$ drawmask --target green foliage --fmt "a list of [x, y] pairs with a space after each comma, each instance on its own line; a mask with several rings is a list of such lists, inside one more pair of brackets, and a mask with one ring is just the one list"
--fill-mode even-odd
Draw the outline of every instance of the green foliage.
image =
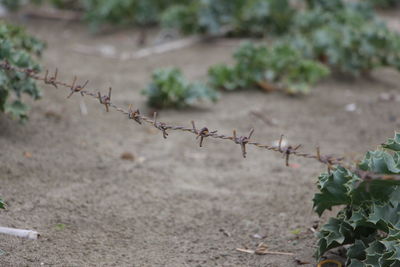
[[234, 55], [236, 62], [235, 66], [219, 65], [211, 67], [209, 71], [210, 83], [217, 88], [222, 88], [228, 90], [233, 90], [243, 88], [260, 87], [264, 89], [269, 86], [274, 87], [282, 87], [289, 93], [308, 93], [310, 90], [310, 86], [314, 84], [329, 73], [328, 69], [321, 64], [304, 58], [292, 46], [281, 43], [269, 47], [265, 45], [256, 45], [248, 42], [241, 45]]
[[[40, 68], [38, 64], [34, 59], [34, 56], [39, 56], [44, 48], [44, 44], [36, 39], [26, 34], [24, 30], [19, 27], [0, 22], [0, 61], [7, 61], [12, 66], [23, 68], [28, 68], [38, 72]], [[26, 74], [22, 73], [18, 73], [1, 69], [0, 72], [0, 111], [9, 114], [15, 118], [24, 119], [27, 117], [27, 111], [28, 107], [21, 101], [22, 94], [26, 94], [35, 99], [39, 98], [41, 94], [35, 83], [32, 79], [28, 78]]]
[[4, 201], [0, 198], [0, 209], [5, 209], [5, 205]]
[[159, 22], [162, 12], [168, 7], [174, 4], [183, 4], [188, 2], [190, 0], [115, 0], [111, 1], [107, 0], [83, 0], [84, 8], [86, 12], [86, 18], [92, 27], [96, 28], [101, 24], [108, 23], [118, 25], [151, 25]]
[[367, 5], [363, 4], [345, 3], [340, 0], [331, 1], [321, 0], [319, 1], [313, 1], [313, 8], [299, 13], [295, 16], [293, 24], [296, 25], [292, 31], [291, 35], [287, 38], [287, 42], [291, 43], [301, 51], [306, 57], [321, 61], [327, 64], [337, 71], [354, 75], [365, 74], [376, 68], [383, 67], [392, 67], [400, 70], [400, 35], [389, 30], [385, 24], [377, 18], [372, 9]]
[[[333, 172], [321, 174], [318, 180], [318, 187], [320, 191], [314, 198], [314, 209], [320, 216], [324, 211], [336, 206], [344, 206], [339, 212], [336, 218], [330, 218], [327, 224], [323, 226], [318, 234], [319, 241], [316, 256], [320, 257], [327, 251], [333, 248], [345, 245], [350, 245], [347, 251], [347, 261], [346, 266], [358, 267], [379, 266], [400, 266], [400, 181], [380, 178], [361, 179], [356, 173], [342, 167], [337, 167]], [[371, 172], [382, 175], [395, 175], [400, 174], [400, 134], [396, 133], [395, 138], [389, 140], [382, 146], [385, 150], [369, 151], [359, 166], [360, 170]]]
[[400, 6], [400, 1], [398, 0], [366, 0], [369, 2], [373, 5], [377, 7], [387, 8], [392, 7]]
[[35, 4], [42, 4], [47, 3], [57, 8], [66, 9], [79, 9], [84, 10], [86, 20], [93, 30], [97, 30], [99, 26], [103, 24], [122, 25], [139, 25], [141, 26], [159, 23], [162, 12], [168, 7], [172, 5], [183, 4], [188, 4], [190, 0], [111, 0], [113, 1], [105, 0], [33, 0], [29, 1], [17, 0], [0, 0], [2, 4], [12, 11], [16, 10], [22, 5], [31, 2]]
[[21, 0], [0, 0], [0, 3], [8, 9], [12, 11], [15, 11], [21, 6], [22, 2]]
[[287, 31], [290, 25], [291, 19], [294, 12], [287, 0], [251, 0], [247, 1], [239, 0], [200, 0], [198, 1], [193, 1], [189, 4], [172, 6], [165, 11], [162, 20], [164, 26], [171, 28], [176, 28], [186, 34], [200, 33], [215, 34], [221, 34], [230, 33], [234, 35], [249, 36], [261, 36], [267, 33], [283, 33]]
[[166, 69], [160, 69], [155, 71], [152, 76], [152, 81], [147, 88], [142, 93], [148, 96], [148, 104], [153, 107], [160, 108], [167, 108], [171, 107], [182, 108], [187, 107], [201, 100], [209, 100], [215, 102], [218, 98], [217, 92], [204, 84], [200, 83], [189, 83], [184, 77], [180, 70], [173, 68]]

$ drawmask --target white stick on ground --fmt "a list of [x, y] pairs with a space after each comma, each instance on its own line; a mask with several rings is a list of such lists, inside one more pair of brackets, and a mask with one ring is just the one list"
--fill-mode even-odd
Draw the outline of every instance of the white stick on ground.
[[107, 58], [111, 58], [120, 60], [124, 61], [129, 60], [139, 59], [147, 57], [158, 54], [160, 54], [189, 47], [206, 39], [205, 37], [199, 36], [191, 37], [173, 41], [145, 48], [132, 52], [125, 52], [117, 53], [113, 47], [109, 46], [90, 46], [79, 44], [72, 47], [72, 51], [83, 54], [91, 56], [101, 56]]
[[156, 54], [160, 54], [180, 49], [188, 47], [193, 45], [205, 39], [204, 37], [200, 36], [194, 36], [188, 38], [177, 40], [147, 48], [144, 48], [130, 54], [123, 54], [121, 57], [122, 60], [137, 59], [138, 59], [150, 56]]
[[35, 240], [40, 236], [38, 232], [31, 230], [27, 230], [19, 229], [4, 227], [0, 227], [0, 233], [1, 233], [14, 236]]

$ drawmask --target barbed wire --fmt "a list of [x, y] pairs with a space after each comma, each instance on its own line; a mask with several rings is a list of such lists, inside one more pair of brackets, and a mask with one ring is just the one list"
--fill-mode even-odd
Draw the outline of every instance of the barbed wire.
[[[47, 69], [44, 76], [39, 76], [37, 72], [31, 69], [25, 68], [17, 68], [12, 66], [6, 61], [0, 63], [0, 68], [10, 71], [24, 73], [29, 77], [36, 80], [41, 81], [56, 88], [63, 87], [69, 89], [70, 93], [66, 98], [70, 98], [73, 94], [78, 93], [82, 96], [88, 96], [98, 100], [100, 104], [105, 106], [106, 112], [109, 112], [111, 108], [127, 116], [128, 119], [132, 120], [141, 125], [145, 123], [161, 131], [165, 140], [169, 135], [168, 131], [178, 131], [187, 132], [195, 135], [195, 139], [199, 141], [199, 146], [202, 147], [205, 139], [210, 138], [226, 140], [231, 141], [240, 146], [242, 155], [245, 159], [247, 154], [247, 146], [254, 146], [263, 149], [279, 153], [283, 155], [285, 160], [285, 165], [289, 167], [289, 161], [291, 156], [306, 158], [315, 160], [327, 166], [329, 172], [336, 166], [344, 166], [344, 157], [336, 157], [332, 155], [324, 155], [320, 153], [320, 149], [317, 145], [315, 153], [300, 152], [301, 144], [295, 145], [282, 145], [284, 135], [281, 135], [277, 145], [269, 145], [254, 141], [251, 138], [254, 132], [252, 128], [247, 136], [238, 136], [236, 130], [232, 130], [232, 135], [219, 134], [217, 129], [212, 131], [207, 127], [197, 128], [195, 122], [191, 120], [191, 127], [171, 125], [157, 120], [157, 112], [153, 112], [153, 118], [142, 115], [139, 109], [133, 109], [131, 104], [127, 109], [122, 108], [111, 102], [111, 98], [112, 88], [110, 87], [107, 95], [103, 95], [98, 91], [96, 94], [85, 89], [90, 80], [86, 80], [82, 85], [76, 84], [77, 78], [75, 75], [71, 84], [57, 80], [58, 76], [58, 68], [51, 77]], [[364, 171], [358, 168], [352, 170], [365, 180], [369, 180], [381, 178], [387, 180], [400, 180], [400, 175], [385, 175]]]

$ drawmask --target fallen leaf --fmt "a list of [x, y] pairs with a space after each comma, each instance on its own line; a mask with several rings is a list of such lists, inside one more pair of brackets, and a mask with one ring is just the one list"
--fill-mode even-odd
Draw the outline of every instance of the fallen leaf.
[[292, 234], [297, 235], [301, 233], [301, 229], [295, 229], [291, 231]]
[[265, 255], [268, 250], [267, 244], [266, 246], [264, 243], [260, 243], [255, 251], [255, 253], [261, 255]]
[[231, 236], [229, 232], [228, 232], [224, 229], [223, 230], [222, 228], [218, 230], [226, 236], [229, 237]]
[[62, 116], [58, 113], [57, 112], [52, 110], [49, 110], [44, 113], [44, 114], [46, 118], [51, 118], [57, 120], [61, 120], [62, 118]]
[[134, 161], [135, 160], [135, 156], [131, 153], [129, 152], [125, 152], [121, 154], [121, 159], [126, 160]]
[[289, 167], [296, 169], [301, 167], [301, 165], [296, 163], [291, 163], [290, 162]]
[[275, 86], [265, 81], [260, 81], [256, 84], [260, 87], [265, 91], [268, 92], [275, 91], [278, 89]]
[[32, 158], [32, 153], [28, 152], [24, 152], [23, 155], [25, 158]]
[[296, 258], [295, 262], [297, 265], [301, 265], [312, 264], [310, 262], [304, 261], [297, 259]]

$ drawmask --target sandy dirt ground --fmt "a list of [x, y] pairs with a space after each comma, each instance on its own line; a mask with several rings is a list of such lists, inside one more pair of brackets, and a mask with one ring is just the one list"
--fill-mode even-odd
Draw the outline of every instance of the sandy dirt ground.
[[[315, 266], [314, 254], [316, 239], [308, 229], [317, 221], [323, 223], [327, 217], [319, 218], [312, 212], [312, 199], [318, 174], [326, 169], [318, 163], [305, 159], [291, 159], [299, 168], [286, 168], [282, 156], [250, 147], [247, 159], [241, 158], [240, 147], [228, 141], [206, 140], [203, 148], [198, 148], [193, 135], [173, 131], [165, 141], [160, 133], [147, 126], [141, 126], [115, 112], [108, 113], [92, 99], [84, 98], [89, 115], [82, 115], [79, 107], [81, 98], [78, 94], [66, 101], [67, 92], [44, 86], [42, 100], [32, 103], [29, 121], [24, 125], [0, 115], [0, 195], [7, 201], [8, 209], [0, 212], [0, 226], [34, 229], [41, 233], [41, 238], [36, 241], [0, 236], [0, 266], [297, 266], [295, 259], [311, 263], [303, 266]], [[379, 100], [382, 93], [400, 94], [400, 75], [392, 70], [383, 69], [373, 73], [371, 79], [330, 78], [319, 84], [309, 96], [296, 98], [277, 93], [266, 94], [258, 91], [224, 93], [219, 103], [179, 111], [169, 110], [160, 112], [160, 119], [173, 124], [188, 125], [194, 119], [199, 127], [205, 125], [228, 135], [234, 128], [242, 135], [255, 128], [254, 140], [272, 144], [284, 132], [290, 143], [303, 144], [305, 151], [312, 151], [319, 144], [323, 152], [357, 156], [385, 141], [400, 125], [400, 102]], [[149, 80], [152, 71], [157, 67], [176, 66], [182, 68], [189, 79], [205, 79], [207, 68], [212, 64], [231, 61], [231, 53], [242, 40], [220, 40], [210, 43], [200, 43], [189, 48], [135, 60], [123, 61], [79, 53], [73, 48], [77, 45], [95, 46], [112, 45], [119, 51], [130, 51], [136, 48], [137, 33], [124, 31], [101, 35], [90, 35], [85, 27], [78, 24], [39, 20], [18, 21], [27, 26], [29, 32], [46, 41], [48, 45], [42, 60], [44, 67], [51, 69], [58, 67], [61, 79], [70, 81], [76, 74], [79, 81], [90, 80], [89, 89], [106, 91], [109, 86], [113, 86], [113, 102], [126, 108], [130, 104], [150, 113], [140, 92]], [[255, 255], [239, 252], [235, 248], [254, 248], [262, 241], [273, 251], [291, 252], [295, 255]], [[256, 111], [278, 123], [272, 126], [254, 116]], [[133, 153], [135, 161], [122, 160], [120, 155], [125, 152]], [[356, 111], [345, 111], [349, 103]]]

